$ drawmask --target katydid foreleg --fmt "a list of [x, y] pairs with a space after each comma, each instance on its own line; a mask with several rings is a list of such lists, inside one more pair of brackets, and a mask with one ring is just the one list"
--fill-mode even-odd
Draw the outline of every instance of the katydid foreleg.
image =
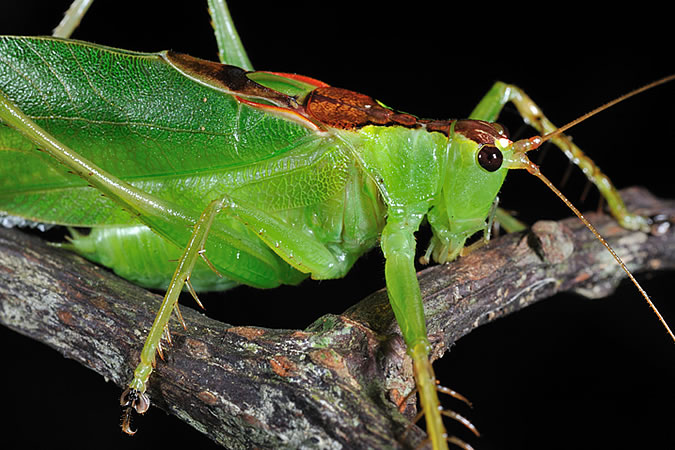
[[[438, 400], [436, 380], [430, 360], [430, 345], [428, 340], [423, 307], [414, 264], [415, 250], [414, 234], [427, 210], [422, 210], [397, 222], [390, 217], [382, 235], [382, 248], [387, 260], [385, 271], [391, 304], [413, 361], [416, 382], [422, 408], [421, 414], [425, 415], [428, 432], [433, 448], [447, 448], [447, 436], [441, 415], [437, 413], [442, 409]], [[237, 216], [290, 265], [303, 272], [310, 271], [315, 279], [342, 277], [351, 265], [351, 261], [345, 260], [345, 255], [334, 255], [320, 242], [314, 242], [314, 236], [299, 236], [304, 241], [293, 245], [298, 237], [287, 226], [254, 209], [244, 212], [241, 207]], [[224, 0], [209, 0], [209, 8], [213, 17], [221, 62], [239, 66], [252, 71], [252, 66], [236, 31]], [[453, 437], [450, 441], [458, 445], [465, 445], [462, 441]], [[276, 238], [270, 234], [276, 233]]]

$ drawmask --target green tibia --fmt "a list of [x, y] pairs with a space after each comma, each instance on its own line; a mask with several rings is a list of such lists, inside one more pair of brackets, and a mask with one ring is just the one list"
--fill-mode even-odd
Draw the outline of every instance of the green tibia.
[[[434, 374], [429, 359], [430, 345], [428, 339], [423, 305], [415, 267], [416, 244], [414, 236], [423, 218], [427, 216], [434, 233], [431, 247], [435, 246], [434, 257], [441, 262], [452, 260], [458, 255], [468, 237], [485, 228], [485, 222], [508, 170], [504, 166], [490, 173], [478, 164], [477, 156], [481, 145], [459, 133], [451, 132], [450, 139], [438, 132], [429, 132], [422, 128], [414, 129], [394, 126], [386, 127], [367, 126], [356, 132], [341, 131], [337, 133], [349, 146], [368, 175], [375, 181], [388, 207], [388, 214], [381, 238], [381, 247], [386, 259], [385, 272], [389, 300], [414, 364], [416, 382], [430, 438], [435, 449], [447, 448], [446, 434], [439, 410]], [[506, 159], [510, 156], [507, 149], [496, 143]]]

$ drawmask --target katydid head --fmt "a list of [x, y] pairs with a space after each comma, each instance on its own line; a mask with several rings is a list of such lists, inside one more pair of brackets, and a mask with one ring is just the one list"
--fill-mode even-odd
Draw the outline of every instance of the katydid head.
[[[564, 131], [602, 111], [630, 97], [664, 83], [675, 80], [674, 74], [639, 88], [613, 100], [561, 127], [544, 135], [513, 141], [509, 139], [502, 125], [475, 120], [462, 120], [452, 123], [449, 142], [449, 166], [454, 171], [445, 177], [442, 189], [442, 199], [428, 212], [427, 216], [434, 232], [429, 248], [421, 261], [427, 262], [432, 254], [437, 262], [451, 261], [460, 254], [468, 237], [481, 230], [487, 231], [485, 217], [490, 221], [490, 208], [495, 205], [497, 195], [508, 169], [524, 169], [538, 178], [562, 200], [565, 204], [584, 224], [609, 252], [639, 291], [673, 340], [675, 336], [645, 291], [637, 281], [622, 260], [595, 228], [567, 198], [544, 176], [537, 165], [530, 161], [526, 153], [536, 149], [549, 139], [561, 138]], [[622, 225], [649, 232], [648, 219], [625, 212]]]
[[497, 196], [509, 168], [504, 164], [512, 158], [511, 143], [504, 128], [498, 124], [475, 120], [457, 120], [450, 125], [447, 154], [448, 164], [439, 195], [427, 216], [433, 231], [433, 235], [429, 248], [421, 261], [426, 264], [432, 256], [435, 261], [442, 263], [453, 260], [463, 251], [467, 238], [486, 229], [485, 218], [493, 214]]

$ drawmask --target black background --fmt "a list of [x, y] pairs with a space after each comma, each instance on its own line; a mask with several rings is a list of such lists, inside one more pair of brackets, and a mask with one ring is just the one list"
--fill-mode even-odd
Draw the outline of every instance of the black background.
[[[496, 79], [522, 86], [555, 124], [563, 124], [619, 94], [675, 71], [667, 12], [641, 8], [592, 11], [565, 2], [565, 11], [472, 4], [470, 8], [448, 2], [419, 2], [393, 7], [375, 2], [232, 2], [230, 8], [255, 68], [299, 73], [376, 97], [388, 105], [423, 117], [444, 118], [465, 116]], [[478, 449], [601, 448], [675, 448], [674, 413], [675, 347], [633, 287], [624, 283], [614, 297], [593, 301], [562, 295], [478, 330], [462, 340], [435, 367], [442, 382], [472, 399], [475, 409], [465, 412], [484, 434], [470, 442]], [[121, 434], [117, 426], [119, 389], [50, 349], [2, 328], [2, 406], [8, 414], [0, 423], [3, 442], [37, 449], [62, 445], [72, 448], [143, 448], [162, 443], [208, 448], [214, 444], [176, 419], [154, 408], [140, 423], [141, 430], [133, 439]], [[672, 197], [673, 102], [675, 87], [672, 83], [624, 103], [573, 129], [574, 141], [589, 153], [619, 186], [644, 185], [660, 196]], [[161, 1], [97, 1], [73, 38], [140, 51], [171, 49], [210, 59], [218, 58], [204, 3], [191, 1], [168, 7]], [[240, 287], [208, 302], [208, 311], [228, 323], [302, 329], [324, 313], [339, 313], [356, 300], [384, 285], [382, 257], [377, 249], [362, 260], [346, 279], [261, 292]], [[570, 215], [543, 185], [522, 172], [509, 175], [501, 196], [505, 207], [516, 210], [525, 221]], [[0, 34], [48, 35], [69, 4], [68, 0], [3, 2]], [[671, 301], [670, 273], [639, 277], [669, 322], [675, 325], [675, 305]], [[556, 182], [568, 164], [552, 151], [543, 162], [543, 171]], [[576, 201], [586, 184], [577, 171], [563, 190]], [[507, 109], [504, 119], [512, 132], [517, 131], [515, 113]], [[594, 209], [598, 202], [594, 193], [581, 208]], [[329, 300], [337, 292], [342, 299]]]

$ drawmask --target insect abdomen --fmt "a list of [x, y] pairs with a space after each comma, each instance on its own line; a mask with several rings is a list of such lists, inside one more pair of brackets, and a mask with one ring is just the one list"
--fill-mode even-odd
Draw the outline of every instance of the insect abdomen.
[[[118, 275], [141, 286], [156, 289], [166, 289], [176, 268], [176, 262], [180, 256], [181, 250], [164, 240], [143, 225], [94, 227], [88, 235], [82, 235], [74, 231], [70, 240], [71, 248], [88, 259], [110, 268]], [[190, 278], [193, 287], [199, 291], [220, 291], [228, 289], [236, 285], [235, 281], [219, 276], [202, 261], [198, 261]]]

